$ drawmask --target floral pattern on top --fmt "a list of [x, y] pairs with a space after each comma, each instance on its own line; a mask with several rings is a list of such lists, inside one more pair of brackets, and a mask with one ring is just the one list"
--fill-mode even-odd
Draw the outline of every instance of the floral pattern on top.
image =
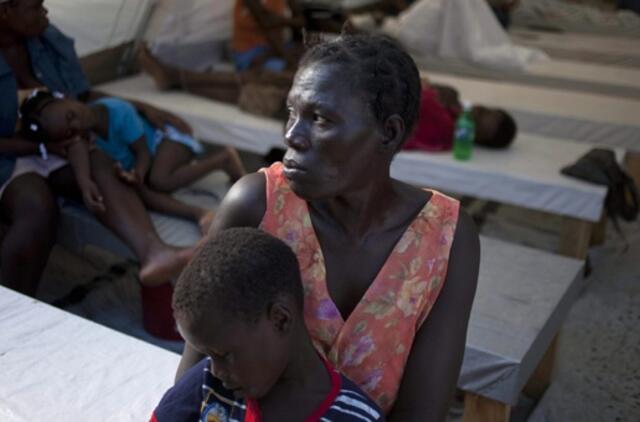
[[283, 174], [282, 163], [276, 163], [265, 170], [267, 207], [260, 228], [284, 241], [293, 249], [299, 261], [305, 295], [304, 312], [305, 322], [316, 349], [338, 369], [360, 387], [388, 414], [394, 404], [415, 336], [437, 299], [446, 278], [449, 255], [458, 219], [459, 202], [433, 190], [432, 196], [400, 238], [381, 269], [351, 314], [344, 321], [329, 293], [327, 285], [325, 264], [320, 245], [312, 225], [307, 202], [295, 195]]

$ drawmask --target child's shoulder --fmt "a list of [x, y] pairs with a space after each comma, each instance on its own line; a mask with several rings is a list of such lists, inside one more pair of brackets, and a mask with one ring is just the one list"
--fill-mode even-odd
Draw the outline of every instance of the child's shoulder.
[[332, 404], [324, 417], [329, 420], [337, 422], [365, 421], [374, 422], [385, 421], [385, 417], [383, 413], [374, 401], [367, 396], [357, 385], [341, 374], [341, 384], [340, 389]]
[[116, 111], [122, 113], [137, 113], [135, 108], [131, 102], [119, 98], [113, 97], [102, 97], [93, 102], [95, 104], [99, 104], [104, 106], [111, 111]]
[[154, 412], [155, 420], [159, 422], [170, 421], [193, 420], [198, 420], [200, 405], [202, 401], [202, 388], [205, 377], [205, 373], [209, 364], [207, 359], [204, 359], [189, 370], [178, 380], [176, 384], [165, 393]]

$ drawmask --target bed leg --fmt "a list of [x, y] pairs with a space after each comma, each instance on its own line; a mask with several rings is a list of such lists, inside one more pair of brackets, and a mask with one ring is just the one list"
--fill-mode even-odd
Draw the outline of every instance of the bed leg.
[[538, 365], [522, 391], [529, 397], [537, 401], [541, 399], [543, 395], [551, 383], [551, 380], [555, 363], [555, 359], [559, 334], [556, 334]]
[[590, 246], [599, 246], [605, 243], [607, 222], [608, 216], [606, 210], [604, 210], [602, 216], [599, 222], [593, 226], [590, 242]]
[[463, 422], [508, 422], [510, 418], [510, 406], [504, 403], [468, 392], [465, 393], [464, 405]]
[[640, 152], [634, 151], [628, 151], [625, 156], [624, 162], [624, 166], [625, 170], [634, 181], [636, 185], [636, 187], [640, 189]]
[[562, 255], [583, 260], [586, 259], [594, 223], [569, 217], [564, 217], [561, 232], [558, 252]]

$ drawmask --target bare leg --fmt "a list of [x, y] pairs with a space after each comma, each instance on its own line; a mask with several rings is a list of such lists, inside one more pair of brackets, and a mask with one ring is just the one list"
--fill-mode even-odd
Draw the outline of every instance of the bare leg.
[[226, 147], [223, 151], [192, 161], [193, 155], [185, 146], [175, 142], [165, 140], [159, 145], [155, 155], [149, 177], [150, 186], [154, 189], [164, 192], [172, 192], [181, 187], [187, 186], [207, 175], [212, 171], [218, 169], [226, 172], [233, 183], [246, 174], [244, 167], [236, 150], [231, 147]]
[[287, 90], [291, 86], [295, 72], [291, 71], [273, 72], [261, 70], [238, 73], [234, 71], [220, 71], [196, 72], [178, 68], [164, 63], [154, 57], [147, 48], [143, 47], [139, 52], [138, 59], [141, 69], [150, 75], [154, 80], [158, 89], [163, 90], [174, 88], [181, 89], [194, 94], [215, 100], [236, 104], [239, 97], [241, 86], [250, 82], [282, 87]]
[[57, 217], [57, 208], [54, 197], [45, 179], [33, 173], [27, 173], [13, 180], [6, 188], [0, 201], [0, 205], [10, 224], [1, 247], [1, 263], [2, 283], [11, 288], [28, 295], [35, 296], [38, 284], [55, 240]]
[[142, 70], [149, 74], [154, 80], [158, 89], [163, 90], [174, 88], [178, 88], [209, 98], [220, 101], [236, 103], [239, 94], [240, 80], [237, 74], [232, 71], [198, 72], [180, 69], [163, 63], [154, 57], [145, 46], [140, 51], [138, 57], [139, 64]]
[[140, 278], [141, 282], [150, 285], [161, 284], [170, 280], [185, 266], [192, 254], [192, 250], [172, 247], [162, 242], [154, 228], [149, 215], [142, 201], [135, 190], [121, 181], [115, 173], [112, 161], [99, 151], [94, 151], [91, 155], [92, 176], [102, 193], [106, 207], [106, 212], [96, 215], [98, 219], [115, 233], [131, 247], [141, 263]]
[[161, 192], [155, 191], [146, 186], [142, 186], [138, 190], [141, 197], [148, 208], [155, 211], [175, 216], [193, 221], [200, 225], [203, 231], [209, 226], [215, 212], [203, 208], [187, 204], [174, 198], [169, 194]]

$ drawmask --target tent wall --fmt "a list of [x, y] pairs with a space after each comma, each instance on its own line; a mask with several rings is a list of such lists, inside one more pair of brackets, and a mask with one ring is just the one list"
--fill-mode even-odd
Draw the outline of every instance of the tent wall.
[[123, 44], [134, 39], [142, 24], [146, 14], [154, 0], [47, 0], [45, 4], [49, 11], [50, 20], [65, 33], [75, 39], [77, 52], [80, 56], [84, 56]]

